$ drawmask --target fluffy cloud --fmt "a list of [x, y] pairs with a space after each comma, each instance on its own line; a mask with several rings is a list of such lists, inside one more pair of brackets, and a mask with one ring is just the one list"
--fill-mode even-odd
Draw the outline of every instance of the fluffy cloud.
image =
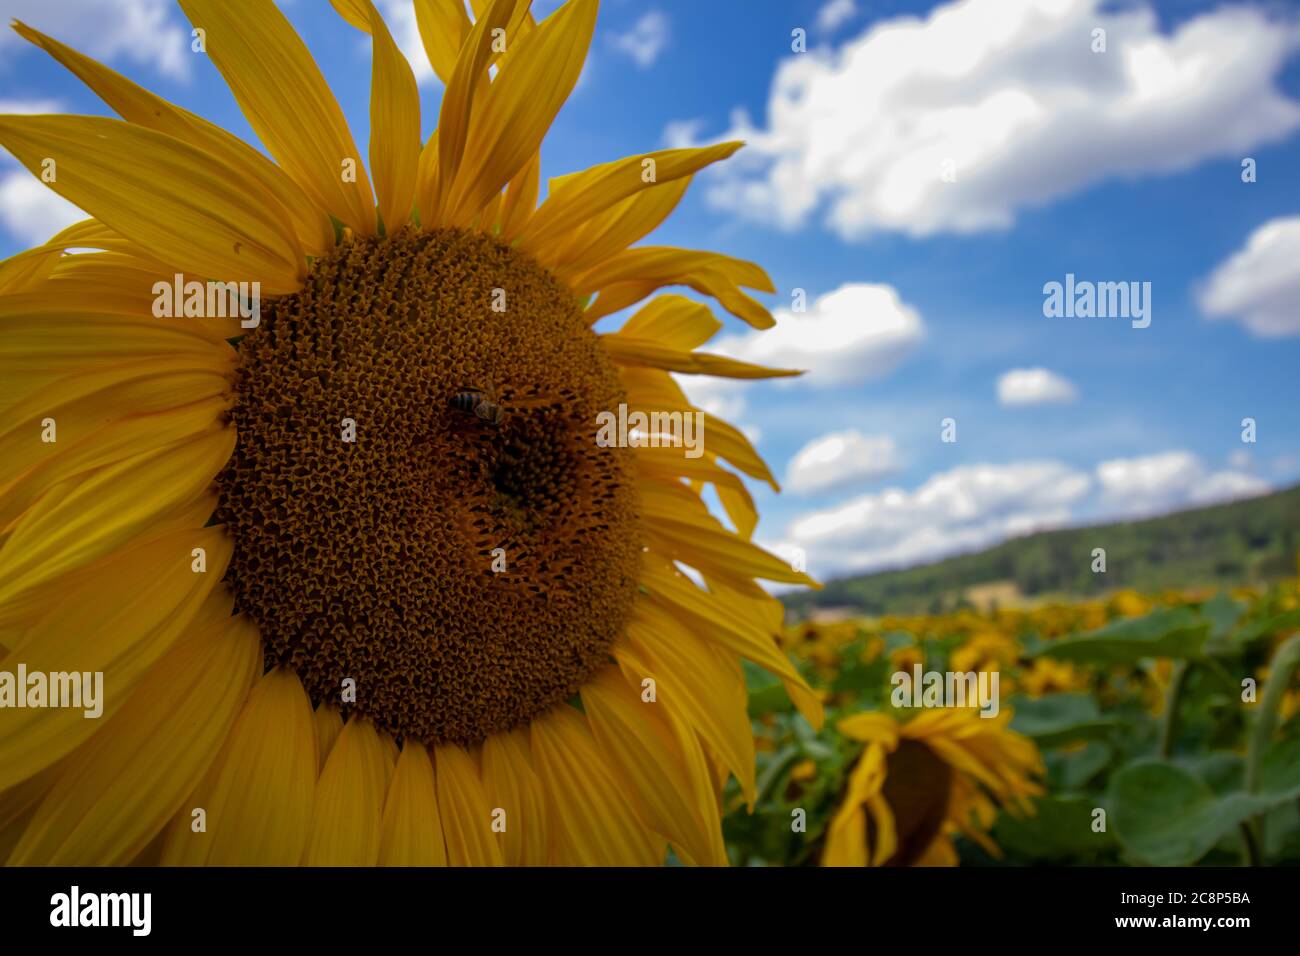
[[837, 505], [807, 513], [791, 522], [782, 540], [764, 543], [781, 555], [803, 551], [814, 573], [833, 576], [902, 567], [990, 547], [1008, 538], [1062, 526], [1144, 517], [1262, 494], [1272, 489], [1267, 481], [1235, 468], [1213, 472], [1198, 456], [1186, 451], [1172, 451], [1153, 455], [1101, 462], [1092, 472], [1055, 461], [1030, 461], [960, 466], [932, 476], [913, 490], [893, 488], [856, 497]]
[[792, 459], [787, 470], [785, 482], [787, 489], [799, 494], [823, 491], [843, 486], [857, 481], [879, 477], [894, 472], [898, 465], [898, 453], [893, 439], [888, 436], [865, 436], [854, 429], [822, 436], [806, 444]]
[[631, 58], [638, 66], [644, 69], [652, 65], [668, 44], [670, 32], [668, 17], [660, 11], [655, 10], [646, 13], [634, 24], [631, 30], [626, 33], [613, 36], [611, 42], [615, 49]]
[[1206, 282], [1200, 294], [1200, 305], [1208, 316], [1215, 319], [1236, 318], [1254, 335], [1265, 337], [1300, 335], [1300, 232], [1300, 216], [1274, 219], [1257, 228], [1249, 237], [1244, 247], [1215, 269]]
[[1106, 461], [1097, 466], [1096, 473], [1105, 509], [1114, 517], [1138, 517], [1154, 515], [1196, 505], [1205, 505], [1258, 495], [1270, 490], [1269, 484], [1261, 478], [1239, 470], [1211, 472], [1201, 459], [1187, 451], [1171, 451], [1152, 455]]
[[1075, 386], [1066, 379], [1044, 368], [1012, 369], [999, 377], [997, 384], [998, 401], [1005, 406], [1027, 406], [1057, 403], [1070, 403], [1077, 400], [1078, 392]]
[[776, 328], [721, 338], [714, 350], [746, 361], [807, 370], [807, 375], [795, 381], [814, 387], [850, 385], [880, 378], [895, 368], [923, 339], [925, 332], [921, 318], [890, 286], [873, 284], [847, 284], [814, 300], [803, 313], [785, 309], [775, 310]]
[[[51, 2], [47, 0], [6, 0], [4, 20], [19, 19], [88, 55], [104, 60], [125, 60], [150, 67], [167, 76], [184, 79], [189, 75], [191, 53], [190, 25], [174, 14], [175, 5], [167, 0], [98, 0], [92, 3]], [[0, 34], [0, 57], [7, 59], [20, 49], [31, 49], [30, 45], [11, 30], [5, 28]]]
[[0, 175], [0, 222], [8, 232], [25, 244], [32, 245], [43, 243], [60, 230], [87, 217], [85, 213], [55, 193], [25, 169], [17, 169]]
[[826, 33], [833, 32], [854, 16], [857, 11], [854, 0], [830, 0], [819, 9], [815, 22], [818, 30]]
[[[408, 61], [418, 84], [437, 82], [437, 76], [428, 60], [419, 32], [415, 14], [415, 5], [409, 0], [379, 0], [378, 7], [395, 42]], [[367, 57], [371, 54], [371, 43], [369, 37], [362, 37], [361, 43]]]
[[1008, 537], [1066, 524], [1071, 520], [1072, 508], [1086, 496], [1092, 486], [1090, 475], [1055, 461], [965, 465], [935, 475], [913, 491], [895, 488], [862, 496], [835, 507], [805, 515], [792, 523], [783, 546], [804, 548], [811, 566], [838, 574], [906, 566], [960, 552], [982, 549]]
[[[764, 123], [757, 126], [739, 111], [726, 138], [747, 139], [751, 147], [714, 176], [708, 198], [717, 207], [793, 229], [823, 206], [830, 226], [846, 239], [884, 229], [922, 236], [943, 232], [967, 233], [1010, 226], [1018, 210], [1074, 193], [1106, 178], [1175, 171], [1215, 156], [1241, 157], [1248, 148], [1282, 138], [1300, 125], [1300, 104], [1281, 93], [1275, 82], [1300, 40], [1296, 19], [1279, 20], [1255, 7], [1225, 6], [1186, 20], [1171, 33], [1162, 32], [1155, 12], [1146, 5], [1117, 5], [1098, 0], [957, 0], [937, 8], [926, 18], [903, 17], [882, 21], [835, 51], [791, 55], [775, 75]], [[1095, 28], [1106, 29], [1107, 52], [1091, 52]]]
[[[778, 387], [794, 384], [817, 388], [850, 386], [880, 378], [892, 371], [923, 339], [926, 331], [919, 314], [902, 300], [891, 286], [872, 284], [847, 284], [814, 300], [803, 313], [783, 308], [774, 311], [775, 328], [724, 337], [709, 345], [707, 350], [753, 363], [806, 370], [804, 377], [777, 380]], [[693, 403], [714, 415], [733, 420], [744, 411], [744, 394], [754, 383], [683, 375], [678, 380]]]

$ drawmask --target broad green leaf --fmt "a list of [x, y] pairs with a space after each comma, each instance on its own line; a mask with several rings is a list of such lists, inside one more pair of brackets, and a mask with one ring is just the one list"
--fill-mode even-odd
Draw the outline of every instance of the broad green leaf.
[[1034, 800], [1035, 813], [1031, 816], [1017, 818], [1004, 813], [999, 817], [993, 833], [994, 842], [1005, 851], [1039, 860], [1072, 860], [1101, 853], [1113, 846], [1115, 837], [1110, 831], [1094, 832], [1093, 815], [1100, 802], [1095, 798], [1077, 795], [1064, 797], [1048, 796]]
[[1110, 822], [1118, 839], [1131, 856], [1142, 863], [1159, 866], [1191, 865], [1204, 856], [1230, 831], [1255, 814], [1267, 809], [1271, 801], [1239, 792], [1218, 798], [1209, 787], [1189, 770], [1167, 762], [1147, 760], [1128, 765], [1113, 777], [1108, 795]]
[[1040, 747], [1054, 747], [1078, 740], [1089, 740], [1103, 737], [1121, 722], [1115, 718], [1101, 715], [1095, 698], [1084, 693], [1059, 693], [1035, 699], [1019, 697], [1012, 698], [1007, 704], [1015, 710], [1011, 728], [1034, 739]]
[[1300, 741], [1287, 741], [1273, 747], [1264, 757], [1261, 793], [1248, 794], [1239, 790], [1217, 796], [1207, 783], [1187, 768], [1166, 761], [1144, 760], [1126, 766], [1113, 777], [1108, 794], [1111, 823], [1119, 840], [1134, 859], [1152, 865], [1190, 865], [1206, 855], [1218, 842], [1247, 819], [1300, 797]]
[[1067, 661], [1107, 666], [1133, 664], [1144, 658], [1172, 658], [1191, 659], [1200, 657], [1211, 623], [1186, 606], [1172, 609], [1162, 609], [1140, 618], [1121, 620], [1094, 631], [1049, 642], [1028, 656], [1045, 656]]

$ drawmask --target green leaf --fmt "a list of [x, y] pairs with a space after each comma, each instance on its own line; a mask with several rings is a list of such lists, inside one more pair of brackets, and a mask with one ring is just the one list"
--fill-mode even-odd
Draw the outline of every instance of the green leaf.
[[1028, 656], [1044, 656], [1067, 661], [1108, 666], [1133, 664], [1144, 658], [1164, 658], [1191, 659], [1200, 657], [1210, 629], [1210, 623], [1186, 606], [1172, 609], [1162, 609], [1140, 618], [1117, 621], [1097, 630], [1049, 642]]
[[1038, 860], [1068, 860], [1100, 853], [1114, 845], [1114, 835], [1109, 832], [1093, 832], [1093, 813], [1100, 801], [1090, 797], [1077, 795], [1060, 797], [1048, 796], [1035, 799], [1033, 816], [1017, 818], [1004, 813], [999, 818], [993, 832], [994, 842], [1006, 852]]
[[1143, 863], [1159, 866], [1191, 865], [1204, 856], [1222, 839], [1246, 820], [1279, 802], [1277, 795], [1253, 795], [1238, 791], [1217, 797], [1206, 783], [1189, 770], [1172, 763], [1158, 760], [1143, 760], [1124, 767], [1112, 779], [1107, 798], [1111, 808], [1110, 821], [1118, 839], [1130, 856]]
[[1266, 640], [1282, 633], [1300, 628], [1300, 607], [1273, 616], [1264, 620], [1248, 623], [1236, 631], [1230, 640], [1236, 645], [1247, 645]]
[[1110, 745], [1097, 741], [1091, 741], [1081, 748], [1070, 750], [1048, 750], [1043, 756], [1047, 770], [1050, 790], [1064, 792], [1084, 790], [1101, 772], [1115, 762], [1115, 752]]
[[1121, 722], [1114, 718], [1101, 715], [1095, 698], [1084, 693], [1058, 693], [1035, 699], [1016, 697], [1007, 702], [1014, 711], [1011, 728], [1033, 739], [1041, 747], [1054, 747], [1078, 740], [1089, 740], [1103, 737]]

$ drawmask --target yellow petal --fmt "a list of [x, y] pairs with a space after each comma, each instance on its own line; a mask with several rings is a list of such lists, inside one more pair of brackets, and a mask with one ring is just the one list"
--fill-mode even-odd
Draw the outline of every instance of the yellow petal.
[[234, 447], [234, 428], [220, 426], [193, 439], [131, 457], [101, 469], [86, 478], [73, 478], [51, 491], [25, 512], [11, 530], [0, 552], [0, 602], [109, 553], [147, 529], [153, 519], [171, 509], [198, 498], [227, 461]]
[[[451, 212], [450, 201], [464, 157], [473, 111], [479, 108], [479, 100], [486, 95], [486, 70], [493, 55], [492, 44], [498, 31], [504, 29], [511, 19], [520, 0], [494, 0], [486, 13], [475, 22], [464, 40], [442, 100], [438, 125], [436, 174], [431, 182], [432, 196], [421, 202], [421, 208], [431, 210], [422, 221], [426, 228], [448, 224]], [[470, 155], [471, 164], [481, 158]]]
[[450, 84], [462, 45], [470, 31], [471, 25], [462, 0], [414, 0], [416, 23], [428, 59], [435, 72], [444, 84]]
[[649, 520], [645, 522], [646, 542], [658, 551], [683, 561], [707, 573], [713, 573], [724, 579], [745, 579], [756, 578], [821, 587], [804, 572], [794, 571], [786, 561], [729, 532], [692, 496], [699, 507], [692, 511], [682, 510], [676, 496], [663, 495], [664, 486], [643, 487], [642, 508]]
[[379, 213], [387, 235], [394, 233], [408, 221], [413, 207], [418, 161], [421, 147], [420, 106], [416, 82], [408, 61], [397, 46], [372, 0], [331, 0], [336, 9], [352, 24], [372, 36], [371, 124], [370, 165], [379, 202]]
[[447, 858], [440, 817], [433, 767], [426, 749], [420, 742], [407, 739], [396, 764], [382, 818], [379, 864], [386, 866], [447, 866]]
[[[0, 710], [0, 790], [41, 771], [87, 739], [116, 713], [144, 674], [162, 657], [189, 625], [223, 575], [231, 552], [231, 543], [220, 526], [176, 532], [118, 552], [106, 559], [65, 578], [58, 603], [51, 605], [0, 663], [0, 671], [14, 672], [21, 661], [29, 672], [103, 672], [102, 717], [87, 720], [82, 710], [67, 708], [25, 708]], [[204, 547], [208, 555], [208, 573], [191, 572], [191, 548]]]
[[698, 633], [748, 659], [781, 678], [796, 705], [813, 726], [821, 726], [822, 709], [806, 682], [776, 644], [774, 636], [740, 613], [736, 602], [724, 599], [720, 594], [704, 592], [683, 576], [671, 570], [671, 566], [662, 566], [648, 560], [642, 568], [642, 584], [651, 594], [651, 600], [669, 613], [698, 629]]
[[573, 708], [562, 704], [531, 723], [530, 732], [534, 766], [547, 791], [555, 828], [557, 864], [573, 866], [658, 866], [663, 863], [666, 842], [649, 831], [638, 819], [618, 788], [580, 714]]
[[568, 282], [611, 256], [621, 252], [653, 231], [674, 211], [690, 184], [690, 177], [684, 177], [640, 192], [627, 198], [585, 223], [552, 248], [546, 248], [538, 259], [548, 265], [562, 281]]
[[670, 841], [685, 860], [701, 865], [727, 865], [727, 858], [722, 839], [720, 818], [709, 770], [695, 735], [683, 733], [657, 701], [643, 701], [641, 686], [629, 685], [617, 668], [608, 667], [583, 687], [581, 695], [594, 738], [618, 782], [645, 824]]
[[449, 866], [498, 866], [503, 864], [500, 835], [492, 831], [493, 813], [477, 769], [468, 754], [460, 746], [449, 744], [435, 747], [435, 770], [439, 809]]
[[162, 261], [173, 264], [182, 271], [221, 282], [260, 282], [263, 294], [282, 295], [298, 290], [306, 268], [305, 256], [284, 210], [267, 201], [262, 188], [197, 148], [165, 134], [116, 120], [89, 116], [0, 116], [0, 143], [37, 176], [46, 158], [56, 161], [57, 176], [49, 187]]
[[257, 629], [243, 618], [226, 618], [192, 637], [182, 640], [150, 670], [116, 716], [108, 732], [95, 735], [53, 787], [9, 860], [9, 865], [113, 866], [126, 864], [154, 838], [197, 784], [218, 753], [263, 662]]
[[529, 221], [536, 207], [540, 178], [540, 153], [535, 153], [516, 176], [512, 178], [506, 190], [501, 211], [501, 226], [499, 237], [503, 242], [513, 242]]
[[[737, 141], [701, 148], [675, 149], [630, 156], [613, 162], [598, 165], [555, 181], [550, 194], [521, 235], [521, 248], [538, 255], [569, 232], [639, 193], [654, 191], [664, 184], [689, 176], [703, 167], [732, 155], [742, 144]], [[647, 182], [647, 172], [654, 170], [654, 180]]]
[[[249, 865], [294, 866], [301, 861], [312, 819], [317, 759], [311, 704], [296, 674], [279, 667], [267, 673], [253, 687], [218, 758], [190, 797], [183, 803], [168, 832], [162, 856], [163, 865]], [[194, 810], [203, 809], [206, 829], [198, 833]]]
[[716, 647], [644, 598], [637, 599], [625, 638], [612, 651], [630, 677], [639, 682], [647, 677], [655, 678], [658, 698], [698, 732], [736, 777], [748, 802], [752, 805], [756, 795], [753, 735], [747, 712], [747, 695], [738, 655]]
[[550, 862], [552, 837], [544, 789], [531, 764], [527, 734], [520, 729], [508, 733], [491, 735], [482, 745], [482, 774], [485, 793], [492, 807], [505, 810], [506, 831], [501, 835], [504, 863], [510, 866], [542, 866]]
[[[581, 296], [600, 291], [602, 299], [609, 290], [618, 290], [631, 284], [648, 285], [650, 289], [671, 285], [685, 285], [702, 294], [713, 296], [730, 312], [756, 328], [764, 329], [774, 326], [774, 320], [765, 308], [740, 290], [741, 285], [767, 292], [775, 291], [765, 272], [754, 264], [715, 253], [691, 250], [647, 246], [628, 249], [611, 256], [600, 264], [570, 281], [576, 295]], [[608, 309], [599, 299], [587, 312], [593, 315], [593, 308], [601, 308], [600, 314], [609, 314]]]
[[46, 245], [21, 252], [0, 262], [0, 293], [10, 294], [27, 290], [37, 285], [47, 277], [57, 264], [62, 252], [61, 247]]
[[265, 201], [281, 205], [288, 215], [304, 251], [310, 256], [322, 256], [334, 246], [333, 228], [323, 210], [314, 205], [301, 188], [278, 167], [259, 152], [221, 128], [153, 94], [114, 71], [20, 22], [13, 27], [21, 36], [40, 47], [79, 78], [126, 121], [167, 134], [190, 144], [262, 187]]
[[772, 368], [705, 353], [680, 351], [648, 339], [638, 339], [621, 332], [600, 336], [601, 344], [612, 361], [625, 365], [639, 365], [688, 374], [697, 374], [746, 379], [761, 379], [802, 375], [800, 370]]
[[640, 309], [625, 322], [619, 333], [636, 339], [656, 341], [667, 347], [688, 353], [704, 344], [722, 328], [722, 322], [718, 320], [708, 306], [680, 295], [666, 294], [657, 297]]
[[178, 0], [194, 27], [206, 31], [206, 51], [227, 83], [248, 122], [273, 157], [318, 205], [361, 235], [373, 235], [376, 230], [375, 206], [365, 167], [342, 112], [306, 46], [272, 0], [242, 0], [238, 5], [219, 0]]
[[10, 529], [18, 517], [48, 491], [71, 477], [113, 464], [133, 455], [155, 451], [182, 441], [197, 438], [217, 425], [230, 403], [219, 396], [156, 414], [139, 414], [113, 422], [84, 440], [69, 442], [66, 448], [50, 457], [43, 458], [8, 484], [0, 488], [0, 531]]
[[[520, 171], [537, 151], [553, 119], [573, 89], [584, 64], [598, 9], [597, 0], [571, 0], [524, 37], [512, 39], [515, 47], [480, 101], [475, 101], [463, 153], [471, 162], [460, 162], [455, 179], [448, 184], [448, 221], [453, 225], [465, 224]], [[474, 43], [478, 24], [467, 42]], [[496, 5], [486, 15], [493, 18]]]
[[369, 721], [355, 716], [344, 725], [317, 782], [312, 814], [312, 824], [303, 863], [310, 866], [374, 866], [379, 858], [382, 815], [392, 768], [388, 751], [379, 733]]
[[595, 301], [589, 302], [583, 314], [590, 324], [594, 324], [598, 319], [619, 311], [640, 301], [664, 286], [673, 284], [670, 280], [634, 280], [612, 283], [601, 289]]
[[313, 722], [316, 732], [318, 759], [318, 769], [322, 770], [344, 726], [341, 716], [337, 710], [323, 704], [316, 707], [313, 714]]
[[[620, 378], [628, 395], [629, 411], [641, 411], [647, 414], [698, 411], [687, 400], [681, 389], [665, 371], [640, 367], [625, 367], [620, 370]], [[746, 475], [767, 482], [773, 489], [779, 491], [779, 487], [767, 466], [746, 437], [730, 424], [704, 412], [704, 432], [709, 453], [724, 459]]]

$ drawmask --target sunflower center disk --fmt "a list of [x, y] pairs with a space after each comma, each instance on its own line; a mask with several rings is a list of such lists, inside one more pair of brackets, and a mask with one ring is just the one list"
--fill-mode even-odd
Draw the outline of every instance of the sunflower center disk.
[[595, 444], [596, 414], [625, 400], [618, 378], [569, 291], [533, 260], [484, 235], [454, 229], [352, 241], [312, 267], [304, 289], [263, 309], [261, 324], [243, 339], [233, 418], [239, 432], [235, 453], [218, 480], [221, 503], [215, 519], [226, 524], [236, 544], [227, 577], [237, 603], [260, 627], [268, 663], [292, 667], [313, 699], [362, 714], [398, 737], [469, 744], [518, 725], [573, 695], [608, 656], [609, 645], [625, 626], [639, 577], [638, 506], [630, 452]]

